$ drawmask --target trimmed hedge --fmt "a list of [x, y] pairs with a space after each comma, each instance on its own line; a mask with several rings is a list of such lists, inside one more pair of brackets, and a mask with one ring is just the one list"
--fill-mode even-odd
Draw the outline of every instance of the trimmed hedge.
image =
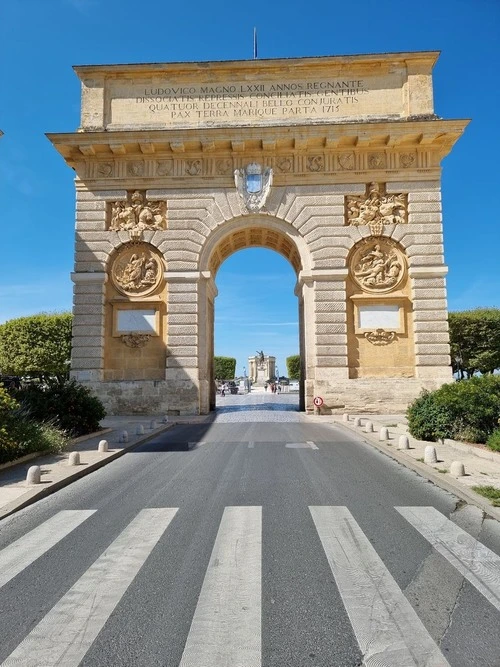
[[436, 441], [447, 437], [474, 443], [486, 443], [487, 439], [498, 427], [500, 415], [500, 376], [486, 375], [468, 379], [445, 385], [433, 392], [425, 392], [410, 405], [407, 412], [409, 430], [412, 436], [422, 440]]

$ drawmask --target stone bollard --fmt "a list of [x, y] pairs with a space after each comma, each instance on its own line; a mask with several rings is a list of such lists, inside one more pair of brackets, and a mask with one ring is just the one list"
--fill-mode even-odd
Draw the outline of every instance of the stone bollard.
[[127, 443], [129, 440], [128, 432], [125, 430], [120, 434], [119, 441], [121, 443]]
[[398, 445], [398, 449], [404, 450], [409, 449], [409, 441], [408, 436], [404, 435], [399, 436]]
[[381, 441], [385, 441], [389, 439], [389, 432], [387, 427], [381, 427], [379, 434], [379, 440]]
[[108, 441], [106, 440], [101, 440], [98, 445], [98, 451], [101, 452], [108, 452]]
[[429, 464], [433, 464], [437, 463], [437, 458], [436, 449], [434, 446], [430, 445], [425, 447], [424, 454], [424, 463]]
[[79, 452], [71, 452], [69, 455], [68, 461], [68, 465], [71, 466], [75, 466], [80, 465], [80, 456]]
[[343, 422], [349, 422], [349, 415], [346, 413], [344, 413], [343, 416]]
[[453, 461], [450, 466], [450, 474], [455, 477], [458, 477], [465, 476], [465, 470], [464, 465], [462, 462], [458, 461]]
[[29, 484], [39, 484], [41, 481], [41, 471], [40, 466], [34, 466], [30, 467], [27, 472], [26, 482]]
[[150, 424], [149, 426], [150, 430], [155, 430], [157, 428], [157, 424], [156, 420], [151, 420]]
[[360, 417], [356, 417], [354, 420], [354, 426], [356, 427], [360, 427], [361, 425], [361, 419]]
[[142, 424], [138, 424], [136, 428], [136, 435], [143, 435], [144, 433], [144, 427]]
[[374, 432], [374, 429], [373, 424], [371, 421], [367, 421], [365, 424], [364, 430], [366, 433], [370, 433]]

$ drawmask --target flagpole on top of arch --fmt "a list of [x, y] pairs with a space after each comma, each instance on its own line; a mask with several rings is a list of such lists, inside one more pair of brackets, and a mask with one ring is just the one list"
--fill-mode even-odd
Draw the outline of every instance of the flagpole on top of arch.
[[257, 59], [257, 30], [255, 26], [253, 29], [253, 58], [256, 59]]

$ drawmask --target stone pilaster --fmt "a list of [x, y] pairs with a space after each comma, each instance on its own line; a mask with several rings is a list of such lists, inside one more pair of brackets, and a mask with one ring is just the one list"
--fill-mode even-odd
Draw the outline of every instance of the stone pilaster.
[[104, 364], [104, 338], [105, 284], [108, 276], [103, 272], [71, 273], [71, 278], [74, 284], [74, 299], [73, 312], [74, 316], [71, 365], [71, 374], [80, 382], [96, 382], [102, 379]]
[[[199, 321], [200, 285], [201, 273], [192, 271], [180, 272], [167, 271], [164, 276], [167, 283], [167, 351], [165, 375], [168, 410], [169, 414], [175, 415], [184, 414], [198, 414], [200, 410], [199, 387]], [[178, 312], [181, 304], [183, 312]]]

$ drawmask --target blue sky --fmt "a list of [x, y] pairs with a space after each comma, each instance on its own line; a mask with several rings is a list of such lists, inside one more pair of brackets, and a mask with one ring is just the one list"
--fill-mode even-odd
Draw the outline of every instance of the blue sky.
[[[258, 29], [258, 55], [262, 58], [313, 56], [437, 49], [442, 52], [434, 71], [435, 111], [444, 118], [472, 118], [471, 124], [443, 164], [443, 199], [446, 261], [449, 266], [448, 293], [450, 310], [500, 305], [498, 184], [500, 81], [500, 0], [421, 0], [417, 3], [386, 0], [350, 2], [279, 0], [263, 3], [230, 3], [225, 0], [180, 2], [145, 0], [4, 0], [0, 14], [0, 128], [6, 134], [0, 141], [1, 251], [0, 322], [19, 316], [71, 308], [74, 225], [73, 173], [44, 136], [45, 132], [71, 132], [79, 125], [79, 82], [71, 67], [75, 64], [215, 60], [252, 58], [253, 26]], [[248, 356], [258, 349], [277, 356], [280, 372], [285, 369], [285, 357], [298, 352], [297, 302], [293, 294], [294, 272], [282, 257], [267, 250], [248, 249], [235, 254], [222, 265], [217, 278], [219, 293], [216, 304], [216, 354], [236, 356], [240, 373]]]

